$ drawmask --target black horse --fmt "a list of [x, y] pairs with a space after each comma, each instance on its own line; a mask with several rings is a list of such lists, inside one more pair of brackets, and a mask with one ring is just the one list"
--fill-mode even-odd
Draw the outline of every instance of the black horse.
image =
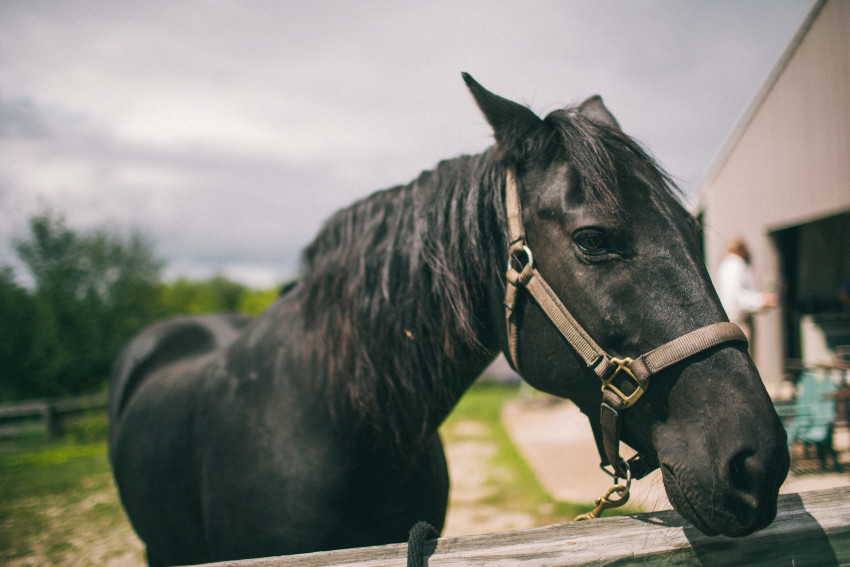
[[[117, 359], [110, 392], [110, 454], [122, 501], [154, 564], [188, 563], [296, 553], [406, 541], [409, 528], [420, 520], [443, 526], [449, 483], [438, 427], [462, 395], [498, 352], [505, 352], [531, 386], [573, 400], [588, 416], [617, 472], [630, 467], [618, 457], [619, 432], [649, 466], [661, 466], [668, 496], [677, 510], [704, 533], [743, 536], [768, 525], [775, 515], [777, 494], [790, 466], [785, 434], [746, 348], [735, 333], [715, 339], [715, 329], [730, 330], [701, 257], [698, 226], [677, 200], [674, 185], [642, 148], [624, 133], [597, 96], [541, 119], [525, 107], [492, 94], [465, 74], [466, 82], [495, 133], [496, 145], [482, 154], [445, 161], [407, 185], [379, 192], [335, 214], [303, 254], [300, 281], [255, 321], [236, 316], [184, 317], [155, 324], [135, 338]], [[556, 324], [537, 289], [544, 278], [553, 300], [601, 355], [587, 354]], [[650, 356], [639, 358], [653, 375], [611, 378], [625, 361], [605, 355], [633, 356], [666, 344], [663, 365]], [[699, 345], [667, 357], [692, 338], [674, 340], [695, 330]]]

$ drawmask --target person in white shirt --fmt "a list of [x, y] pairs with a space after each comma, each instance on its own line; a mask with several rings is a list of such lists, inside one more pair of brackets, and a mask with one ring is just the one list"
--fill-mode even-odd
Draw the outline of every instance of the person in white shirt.
[[718, 280], [717, 290], [722, 304], [730, 320], [740, 326], [750, 340], [752, 336], [752, 315], [764, 309], [776, 306], [778, 302], [778, 294], [761, 292], [756, 289], [752, 270], [749, 263], [749, 253], [747, 247], [741, 239], [734, 239], [727, 245], [727, 253], [718, 269]]

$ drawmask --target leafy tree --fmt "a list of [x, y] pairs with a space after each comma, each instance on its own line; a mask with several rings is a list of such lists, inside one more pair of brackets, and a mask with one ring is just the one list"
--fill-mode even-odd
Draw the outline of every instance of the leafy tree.
[[217, 312], [232, 312], [240, 310], [240, 306], [243, 298], [249, 291], [244, 285], [232, 281], [222, 276], [216, 276], [200, 283], [181, 278], [170, 284], [164, 284], [162, 291], [162, 305], [168, 314], [197, 314]]
[[57, 338], [43, 303], [35, 299], [27, 290], [16, 283], [12, 269], [4, 266], [0, 271], [0, 400], [14, 399], [25, 396], [28, 392], [41, 392], [54, 390], [57, 386], [53, 381], [57, 372], [52, 354], [57, 348]]
[[251, 315], [258, 315], [271, 305], [280, 295], [280, 291], [275, 288], [263, 290], [248, 290], [241, 298], [238, 310], [243, 313]]
[[[163, 314], [157, 289], [163, 262], [154, 256], [151, 245], [137, 232], [125, 236], [115, 230], [104, 228], [78, 233], [68, 228], [64, 219], [49, 211], [29, 219], [30, 237], [16, 242], [16, 250], [29, 269], [35, 281], [35, 290], [32, 295], [34, 319], [37, 323], [33, 345], [40, 345], [44, 352], [29, 352], [30, 359], [40, 360], [38, 371], [23, 373], [30, 378], [22, 393], [29, 396], [64, 394], [89, 390], [102, 384], [108, 374], [112, 361], [127, 339], [144, 325]], [[5, 292], [20, 295], [21, 290], [14, 290], [6, 280]], [[21, 352], [21, 361], [27, 357]]]
[[163, 261], [156, 257], [151, 244], [137, 232], [125, 234], [115, 229], [103, 228], [81, 232], [70, 229], [61, 215], [46, 211], [29, 219], [29, 236], [14, 243], [19, 257], [28, 267], [34, 281], [34, 290], [16, 284], [12, 269], [0, 267], [0, 400], [72, 394], [99, 388], [106, 382], [112, 362], [125, 343], [145, 325], [159, 318], [177, 314], [239, 311], [257, 315], [277, 298], [278, 290], [253, 290], [219, 275], [201, 283], [181, 279], [169, 284], [161, 283], [160, 277]]
[[263, 290], [252, 289], [219, 275], [205, 281], [197, 282], [181, 278], [169, 284], [162, 284], [162, 308], [169, 314], [197, 314], [219, 312], [239, 312], [251, 315], [258, 315], [276, 300], [279, 295], [279, 290], [275, 288]]

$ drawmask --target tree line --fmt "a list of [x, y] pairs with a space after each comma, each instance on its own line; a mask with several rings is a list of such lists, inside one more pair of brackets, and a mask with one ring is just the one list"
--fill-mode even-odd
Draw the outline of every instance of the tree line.
[[156, 320], [176, 314], [237, 311], [257, 315], [277, 298], [278, 290], [253, 290], [221, 276], [200, 282], [183, 279], [165, 283], [161, 275], [166, 262], [157, 256], [150, 241], [138, 232], [123, 233], [115, 228], [99, 228], [86, 231], [73, 231], [61, 215], [49, 210], [30, 218], [28, 236], [13, 242], [16, 254], [32, 276], [32, 286], [18, 284], [13, 267], [0, 265], [0, 401], [69, 395], [98, 391], [105, 387], [113, 360], [128, 340], [144, 326]]

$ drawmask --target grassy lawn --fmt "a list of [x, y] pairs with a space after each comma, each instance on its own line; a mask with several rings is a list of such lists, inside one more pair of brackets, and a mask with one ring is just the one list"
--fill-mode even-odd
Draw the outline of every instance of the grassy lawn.
[[50, 440], [39, 434], [0, 441], [0, 565], [105, 565], [112, 561], [115, 565], [140, 564], [144, 561], [140, 544], [131, 530], [117, 497], [107, 456], [105, 414], [97, 414], [80, 419], [62, 440]]

